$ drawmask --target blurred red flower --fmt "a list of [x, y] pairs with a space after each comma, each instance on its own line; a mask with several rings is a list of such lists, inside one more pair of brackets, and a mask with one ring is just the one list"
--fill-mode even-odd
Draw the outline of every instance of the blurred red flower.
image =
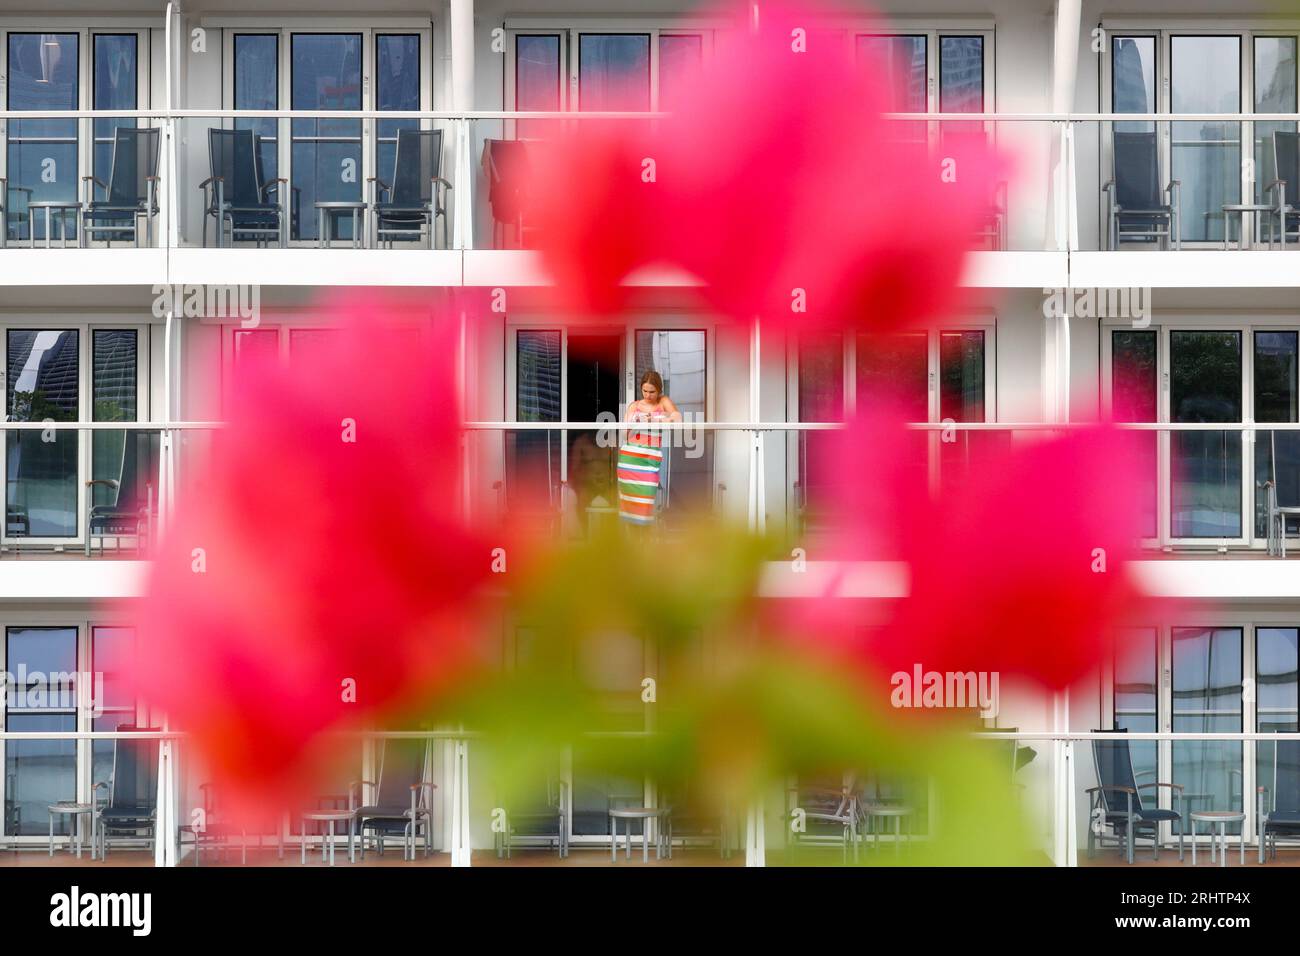
[[[1129, 572], [1142, 530], [1142, 503], [1151, 488], [1135, 465], [1134, 434], [1101, 425], [1057, 435], [956, 432], [952, 434], [907, 430], [898, 418], [884, 414], [856, 419], [843, 431], [826, 435], [809, 467], [826, 476], [824, 508], [832, 531], [824, 555], [839, 563], [822, 596], [794, 602], [785, 625], [809, 650], [824, 649], [835, 659], [861, 664], [874, 678], [921, 664], [926, 670], [998, 672], [1028, 677], [1054, 689], [1066, 686], [1102, 662], [1117, 627], [1144, 614], [1168, 613], [1140, 591]], [[868, 621], [861, 601], [836, 597], [856, 561], [896, 561], [907, 570], [906, 595]], [[929, 456], [940, 452], [941, 485], [937, 495], [927, 493]]]
[[641, 267], [676, 266], [698, 278], [712, 305], [730, 316], [792, 324], [862, 325], [892, 329], [944, 313], [956, 300], [964, 255], [974, 244], [973, 233], [990, 209], [993, 183], [1003, 170], [980, 123], [945, 124], [939, 149], [927, 149], [923, 124], [918, 145], [910, 124], [886, 121], [884, 91], [892, 87], [883, 64], [855, 53], [841, 37], [816, 32], [817, 6], [764, 4], [760, 30], [719, 39], [718, 47], [692, 97], [668, 119], [653, 121], [582, 121], [537, 149], [533, 189], [539, 246], [567, 307], [588, 313], [610, 313], [625, 305], [629, 290], [621, 283]]
[[431, 698], [469, 664], [469, 601], [490, 573], [492, 542], [471, 530], [462, 517], [461, 422], [457, 399], [455, 323], [440, 319], [402, 326], [393, 319], [407, 307], [379, 297], [356, 297], [339, 308], [340, 325], [285, 365], [273, 360], [241, 364], [225, 428], [213, 436], [210, 456], [184, 455], [188, 483], [154, 565], [147, 596], [137, 612], [142, 637], [137, 679], [141, 695], [168, 715], [172, 727], [186, 731], [232, 809], [284, 808], [318, 794], [332, 763], [352, 745], [323, 732], [356, 727], [377, 714]]

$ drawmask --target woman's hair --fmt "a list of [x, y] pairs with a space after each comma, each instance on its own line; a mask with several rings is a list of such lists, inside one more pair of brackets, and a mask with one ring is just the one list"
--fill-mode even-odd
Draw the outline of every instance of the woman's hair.
[[654, 370], [647, 370], [641, 377], [639, 385], [642, 386], [647, 383], [652, 384], [658, 393], [663, 394], [664, 390], [663, 382], [659, 373]]

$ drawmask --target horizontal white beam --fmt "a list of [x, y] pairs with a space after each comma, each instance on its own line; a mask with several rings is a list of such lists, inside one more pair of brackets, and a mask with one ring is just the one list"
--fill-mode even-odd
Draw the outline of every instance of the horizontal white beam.
[[1069, 260], [1073, 288], [1300, 288], [1300, 249], [1292, 248], [1288, 250], [1141, 250], [1073, 253]]
[[0, 564], [0, 601], [45, 602], [85, 602], [140, 597], [144, 595], [148, 562], [137, 560], [62, 558], [20, 558], [6, 557]]

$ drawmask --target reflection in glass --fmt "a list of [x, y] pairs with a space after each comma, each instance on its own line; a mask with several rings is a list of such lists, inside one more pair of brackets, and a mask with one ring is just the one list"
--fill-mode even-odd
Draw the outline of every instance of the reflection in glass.
[[[93, 108], [105, 110], [137, 109], [137, 34], [95, 34], [92, 39], [93, 43], [94, 71]], [[110, 183], [114, 137], [117, 127], [135, 127], [137, 120], [128, 118], [97, 118], [93, 120], [94, 134], [93, 175], [106, 184]], [[107, 198], [98, 192], [95, 198]]]
[[[92, 471], [94, 479], [117, 481], [117, 488], [97, 484], [90, 489], [95, 509], [135, 515], [152, 513], [157, 497], [156, 481], [161, 434], [133, 430], [111, 431], [97, 430], [92, 433]], [[92, 421], [138, 421], [137, 404], [138, 347], [136, 329], [96, 330], [92, 333], [93, 350]]]
[[[1173, 431], [1170, 436], [1171, 460], [1171, 516], [1173, 537], [1235, 538], [1241, 536], [1241, 433], [1237, 431], [1206, 431]], [[1230, 331], [1174, 331], [1170, 333], [1171, 396], [1170, 409], [1172, 422], [1241, 422], [1242, 407], [1241, 332]]]
[[[520, 111], [559, 112], [561, 99], [560, 39], [557, 35], [517, 35], [516, 42], [515, 110]], [[545, 121], [521, 121], [516, 124], [517, 136], [521, 138], [544, 137], [550, 124]]]
[[[561, 433], [553, 431], [515, 431], [506, 434], [507, 502], [511, 511], [550, 512], [556, 507], [560, 474]], [[561, 376], [561, 333], [557, 330], [521, 330], [516, 332], [516, 397], [515, 420], [522, 422], [560, 422]]]
[[[800, 422], [838, 422], [844, 419], [843, 339], [839, 332], [806, 332], [800, 336], [798, 350], [798, 409]], [[829, 499], [834, 463], [830, 456], [835, 438], [830, 432], [802, 431], [798, 432], [799, 462], [796, 490], [796, 505], [806, 527], [816, 524]]]
[[[1172, 629], [1172, 732], [1177, 733], [1241, 732], [1243, 728], [1242, 691], [1242, 629], [1178, 627]], [[1238, 741], [1206, 741], [1175, 741], [1173, 745], [1173, 782], [1184, 786], [1183, 802], [1188, 811], [1208, 809], [1242, 810], [1242, 743]], [[1229, 832], [1239, 832], [1239, 825], [1229, 824]]]
[[898, 410], [905, 422], [924, 422], [929, 420], [928, 397], [928, 346], [926, 333], [922, 332], [884, 334], [859, 333], [857, 338], [856, 367], [857, 408], [864, 413], [882, 406]]
[[647, 111], [650, 107], [650, 36], [645, 34], [581, 34], [579, 41], [579, 108], [585, 111]]
[[[1254, 337], [1254, 417], [1257, 422], [1297, 422], [1297, 332], [1255, 332]], [[1300, 433], [1285, 431], [1258, 430], [1255, 442], [1255, 536], [1263, 538], [1268, 536], [1268, 503], [1266, 482], [1275, 481], [1278, 504], [1283, 507], [1300, 505]], [[1297, 517], [1285, 516], [1288, 528], [1295, 529]]]
[[702, 74], [703, 52], [703, 36], [696, 34], [661, 34], [659, 38], [659, 99], [658, 110], [671, 113], [683, 107], [697, 89]]
[[[26, 430], [6, 433], [7, 476], [6, 497], [6, 529], [8, 536], [73, 537], [77, 532], [77, 480], [79, 436], [74, 430], [54, 430], [48, 433]], [[48, 420], [72, 422], [78, 419], [78, 331], [38, 331], [10, 329], [7, 334], [8, 364], [7, 407], [10, 420], [19, 422]]]
[[[1297, 90], [1296, 36], [1280, 37], [1258, 36], [1254, 38], [1254, 106], [1257, 113], [1295, 113], [1297, 108]], [[1259, 121], [1254, 123], [1255, 157], [1255, 203], [1266, 202], [1265, 187], [1278, 178], [1273, 146], [1273, 132], [1278, 131], [1296, 131], [1297, 123]], [[1294, 188], [1288, 183], [1288, 193]]]
[[[966, 113], [978, 113], [984, 111], [984, 75], [983, 36], [941, 36], [939, 42], [939, 106], [941, 112]], [[981, 122], [949, 122], [942, 123], [941, 134], [946, 144], [954, 136], [977, 144], [986, 137], [984, 126]]]
[[[1180, 230], [1183, 241], [1222, 241], [1225, 223], [1222, 205], [1240, 203], [1241, 147], [1241, 123], [1225, 121], [1172, 123], [1172, 179], [1180, 182]], [[1241, 110], [1240, 81], [1241, 38], [1234, 36], [1175, 36], [1171, 38], [1171, 113], [1235, 113]]]
[[[939, 345], [939, 412], [941, 421], [960, 422], [980, 422], [986, 420], [985, 397], [985, 340], [983, 331], [940, 332]], [[1008, 433], [959, 431], [940, 435], [940, 467], [942, 482], [947, 483], [959, 481], [987, 455], [1008, 445], [1010, 437]]]
[[[1125, 628], [1118, 633], [1114, 669], [1113, 729], [1137, 732], [1155, 732], [1159, 730], [1157, 722], [1157, 632], [1155, 628]], [[1158, 781], [1158, 743], [1154, 741], [1131, 741], [1130, 752], [1137, 784]]]
[[[1155, 76], [1156, 70], [1156, 40], [1152, 36], [1122, 37], [1112, 37], [1112, 111], [1116, 113], [1157, 113]], [[1122, 121], [1114, 124], [1114, 130], [1120, 132], [1151, 132], [1155, 124], [1145, 121]]]
[[[236, 33], [233, 38], [233, 62], [234, 108], [250, 110], [275, 110], [279, 108], [279, 36], [274, 34], [244, 34]], [[263, 148], [258, 151], [258, 160], [261, 164], [260, 177], [263, 184], [278, 178], [278, 121], [272, 118], [241, 118], [234, 120], [234, 129], [250, 129], [261, 140]]]
[[[318, 226], [315, 203], [319, 201], [360, 201], [362, 197], [361, 180], [361, 120], [292, 119], [291, 163], [293, 186], [302, 212], [291, 235], [296, 239], [316, 239]], [[361, 36], [357, 34], [293, 34], [291, 38], [291, 110], [361, 110]], [[338, 239], [352, 239], [351, 215], [337, 216]]]
[[[885, 108], [891, 112], [928, 113], [927, 37], [923, 35], [857, 35], [856, 40], [856, 53], [858, 62], [886, 78], [888, 86], [884, 96]], [[891, 123], [888, 127], [891, 136], [897, 135], [899, 141], [923, 147], [927, 140], [926, 124], [920, 121]]]
[[[14, 732], [66, 732], [76, 730], [76, 695], [74, 675], [77, 669], [77, 628], [55, 627], [11, 627], [6, 629], [6, 671], [15, 676], [27, 674], [26, 686], [17, 685], [5, 700], [5, 729]], [[49, 831], [50, 816], [46, 807], [51, 803], [75, 799], [75, 740], [12, 740], [5, 743], [4, 830], [6, 835], [46, 835]], [[68, 817], [55, 817], [55, 834], [68, 834]]]
[[[375, 37], [377, 66], [376, 93], [376, 109], [383, 111], [418, 111], [420, 107], [420, 65], [419, 36], [415, 34], [380, 34]], [[377, 176], [391, 185], [395, 179], [396, 146], [399, 129], [420, 129], [420, 120], [379, 120], [377, 126]]]
[[[103, 715], [94, 717], [93, 730], [108, 732], [137, 724], [136, 702], [130, 690], [128, 674], [135, 657], [135, 629], [131, 627], [113, 626], [92, 626], [91, 631], [91, 673], [102, 680], [103, 696], [95, 701]], [[112, 768], [114, 742], [110, 740], [95, 740], [92, 747], [92, 783], [108, 782]]]
[[[1156, 422], [1157, 416], [1157, 332], [1117, 330], [1112, 332], [1112, 420], [1119, 422]], [[1130, 431], [1123, 434], [1124, 441], [1130, 445], [1132, 456], [1141, 476], [1141, 509], [1142, 535], [1152, 539], [1157, 533], [1158, 432]]]
[[[76, 201], [78, 189], [78, 121], [74, 119], [14, 119], [8, 122], [6, 207], [9, 239], [26, 238], [28, 229], [35, 229], [36, 239], [44, 238], [44, 217], [32, 222], [27, 208], [30, 201]], [[38, 112], [78, 109], [79, 103], [79, 38], [77, 33], [44, 34], [8, 33], [7, 109]]]
[[[1292, 627], [1261, 627], [1256, 629], [1256, 688], [1257, 728], [1258, 732], [1296, 732], [1300, 727], [1297, 723], [1297, 689], [1298, 663], [1297, 648], [1300, 643], [1300, 629]], [[1295, 768], [1277, 767], [1278, 750], [1272, 742], [1261, 741], [1256, 744], [1256, 784], [1267, 788], [1269, 801], [1277, 793], [1277, 780], [1295, 776]]]

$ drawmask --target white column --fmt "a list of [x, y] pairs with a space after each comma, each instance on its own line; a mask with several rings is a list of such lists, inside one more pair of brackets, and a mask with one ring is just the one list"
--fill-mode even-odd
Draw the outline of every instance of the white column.
[[178, 807], [177, 774], [177, 748], [174, 740], [165, 739], [158, 742], [159, 754], [154, 848], [155, 866], [168, 867], [176, 865], [178, 853], [177, 811]]
[[456, 867], [468, 867], [472, 865], [472, 845], [470, 839], [470, 824], [468, 774], [468, 743], [462, 739], [452, 740], [453, 760], [451, 785], [452, 791], [451, 832], [451, 866]]
[[[474, 109], [473, 85], [474, 81], [474, 0], [449, 0], [449, 28], [451, 63], [451, 110], [456, 111], [469, 111]], [[454, 172], [452, 196], [452, 219], [453, 246], [458, 249], [473, 248], [472, 188], [473, 180], [471, 123], [458, 120], [454, 125]]]

